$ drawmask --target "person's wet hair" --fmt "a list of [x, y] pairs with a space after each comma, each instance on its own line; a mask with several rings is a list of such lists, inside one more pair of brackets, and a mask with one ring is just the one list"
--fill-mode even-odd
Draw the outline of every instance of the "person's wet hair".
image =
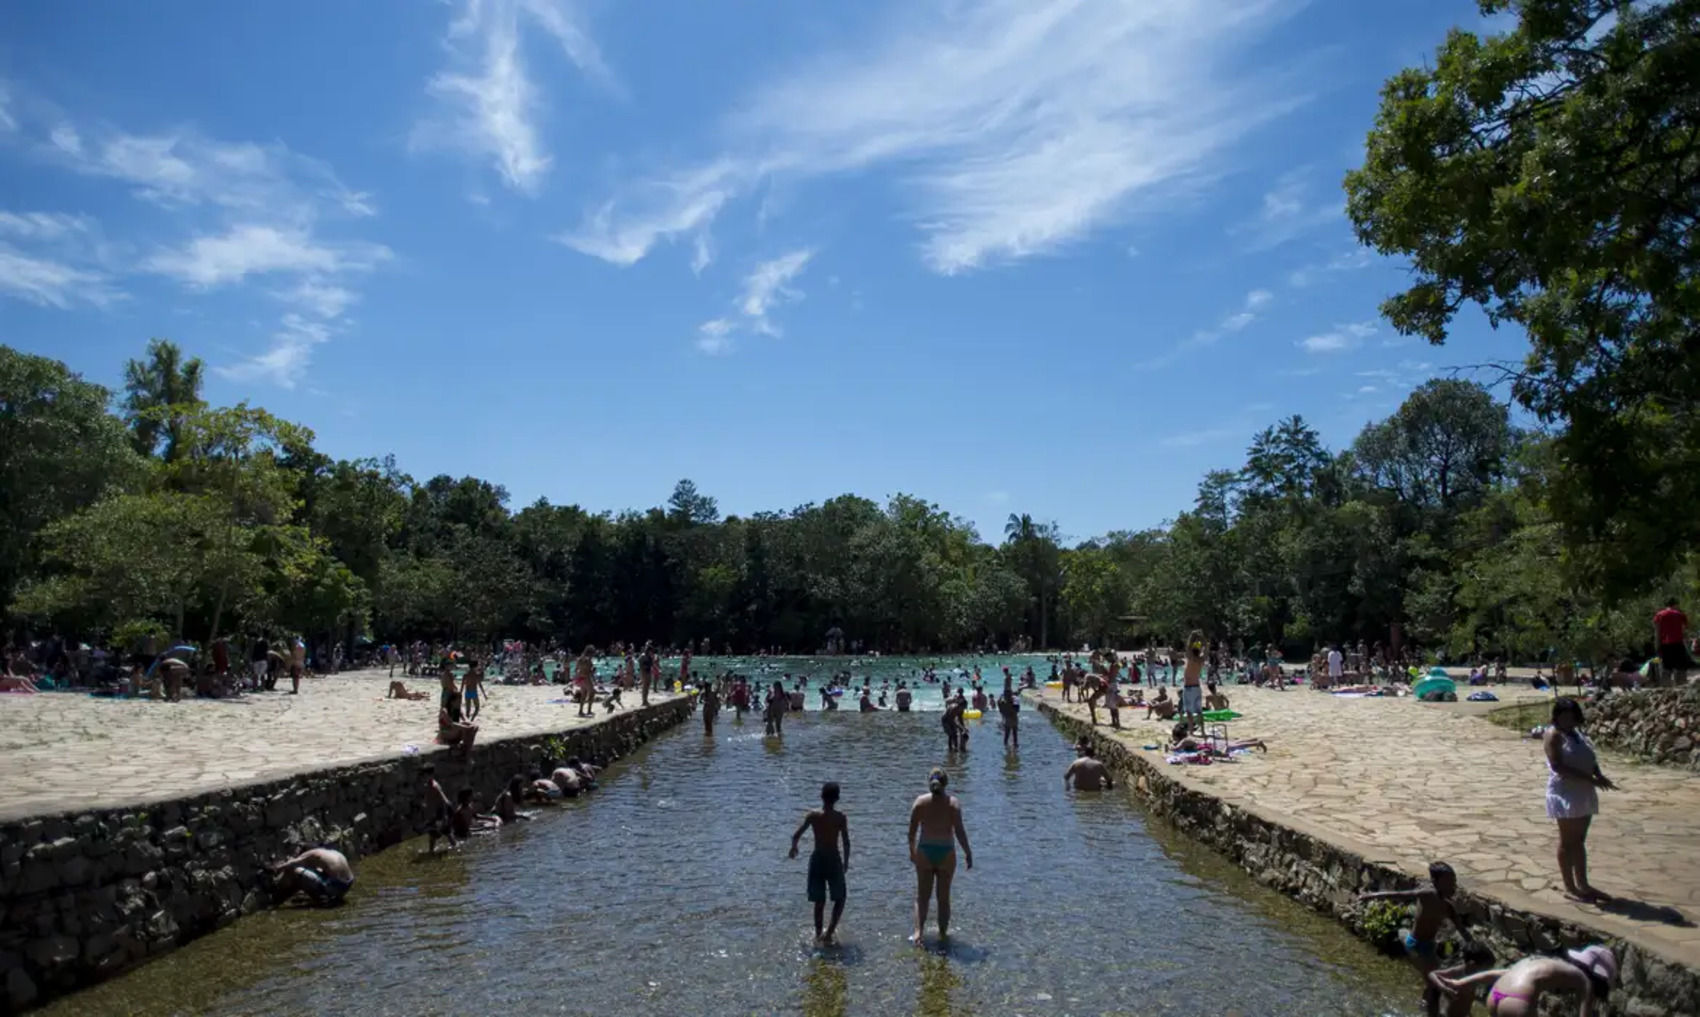
[[1464, 963], [1472, 967], [1490, 968], [1496, 963], [1494, 953], [1485, 945], [1477, 941], [1472, 941], [1464, 946], [1461, 952], [1461, 958]]
[[425, 778], [433, 778], [436, 772], [434, 764], [426, 763], [420, 770], [421, 776]]
[[1430, 863], [1428, 870], [1431, 881], [1438, 881], [1443, 878], [1456, 879], [1455, 873], [1453, 869], [1448, 863], [1441, 861]]
[[929, 773], [928, 783], [930, 791], [935, 794], [941, 793], [948, 784], [948, 774], [941, 768], [935, 768]]
[[458, 793], [458, 801], [463, 804], [468, 803], [472, 800], [475, 793], [473, 788], [467, 787], [461, 789]]
[[834, 805], [840, 800], [840, 785], [836, 782], [825, 782], [821, 789], [821, 799], [824, 805]]
[[1552, 707], [1551, 717], [1554, 722], [1567, 712], [1573, 713], [1577, 724], [1580, 725], [1584, 723], [1584, 714], [1580, 703], [1572, 697], [1562, 697], [1555, 700]]

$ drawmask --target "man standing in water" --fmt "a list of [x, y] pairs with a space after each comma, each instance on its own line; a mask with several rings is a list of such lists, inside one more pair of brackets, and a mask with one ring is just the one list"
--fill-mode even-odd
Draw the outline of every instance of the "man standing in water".
[[1003, 724], [1003, 742], [1006, 749], [1019, 751], [1018, 723], [1020, 706], [1018, 698], [1014, 691], [1012, 680], [1006, 675], [1004, 688], [997, 701], [997, 705]]
[[908, 832], [909, 851], [917, 876], [915, 925], [910, 941], [921, 944], [930, 900], [936, 889], [938, 927], [940, 940], [947, 939], [950, 914], [950, 890], [956, 867], [956, 844], [960, 841], [966, 867], [971, 872], [973, 854], [963, 824], [959, 800], [945, 792], [949, 777], [942, 768], [934, 768], [929, 775], [929, 793], [918, 797], [912, 807]]
[[1095, 758], [1091, 741], [1083, 736], [1076, 745], [1078, 757], [1065, 772], [1064, 778], [1065, 788], [1072, 787], [1078, 791], [1097, 791], [1114, 788], [1113, 780], [1107, 766], [1101, 761]]
[[714, 732], [714, 726], [721, 705], [719, 693], [712, 682], [702, 686], [698, 699], [698, 703], [702, 713], [705, 736], [712, 737]]
[[[835, 808], [840, 796], [840, 788], [836, 782], [826, 782], [821, 789], [822, 809], [808, 811], [794, 835], [789, 857], [795, 859], [798, 854], [798, 844], [803, 833], [811, 828], [814, 832], [814, 849], [810, 857], [807, 880], [807, 897], [814, 906], [815, 942], [817, 946], [834, 945], [835, 932], [842, 915], [847, 894], [845, 876], [849, 863], [851, 848], [846, 816]], [[823, 932], [824, 906], [829, 895], [834, 905], [831, 920]], [[838, 840], [843, 842], [843, 855], [838, 852]]]

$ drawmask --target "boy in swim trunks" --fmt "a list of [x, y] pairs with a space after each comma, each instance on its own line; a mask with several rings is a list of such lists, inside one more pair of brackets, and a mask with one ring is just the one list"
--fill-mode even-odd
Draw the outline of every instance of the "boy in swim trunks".
[[1382, 900], [1400, 903], [1414, 903], [1416, 908], [1411, 929], [1403, 933], [1405, 952], [1423, 979], [1425, 1013], [1430, 1017], [1439, 1017], [1440, 993], [1429, 981], [1429, 975], [1438, 968], [1438, 937], [1444, 923], [1450, 921], [1466, 944], [1472, 942], [1452, 899], [1457, 887], [1455, 871], [1446, 862], [1434, 862], [1429, 867], [1430, 883], [1410, 890], [1386, 891], [1362, 894], [1357, 898], [1361, 902]]
[[436, 780], [434, 764], [427, 764], [420, 770], [425, 786], [426, 805], [433, 810], [433, 817], [427, 829], [429, 837], [428, 853], [434, 853], [438, 839], [446, 837], [452, 849], [459, 846], [450, 821], [453, 811], [453, 806], [441, 786]]
[[[809, 860], [807, 883], [807, 898], [814, 906], [815, 945], [833, 945], [835, 932], [842, 915], [847, 895], [845, 877], [849, 862], [851, 849], [846, 816], [835, 809], [841, 791], [837, 782], [826, 782], [821, 789], [822, 808], [809, 811], [794, 834], [789, 857], [797, 858], [800, 838], [806, 830], [812, 829], [814, 833], [814, 849]], [[833, 905], [831, 920], [823, 929], [825, 903], [830, 895]], [[838, 853], [838, 843], [842, 839], [843, 855]]]
[[316, 848], [270, 867], [274, 879], [273, 889], [275, 901], [281, 904], [297, 894], [304, 894], [320, 906], [327, 906], [341, 903], [354, 882], [354, 875], [345, 855], [338, 851], [327, 848]]

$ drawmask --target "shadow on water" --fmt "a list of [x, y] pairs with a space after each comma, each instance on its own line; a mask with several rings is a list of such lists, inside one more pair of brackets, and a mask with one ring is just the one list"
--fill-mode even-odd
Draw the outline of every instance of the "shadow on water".
[[[1060, 777], [1073, 752], [1045, 723], [1026, 724], [1019, 757], [1004, 752], [995, 721], [976, 722], [970, 751], [948, 754], [935, 716], [838, 712], [788, 718], [782, 740], [763, 738], [759, 717], [724, 724], [708, 739], [696, 718], [605, 773], [601, 790], [449, 855], [421, 861], [417, 841], [363, 861], [348, 906], [330, 911], [299, 909], [259, 914], [47, 1010], [55, 1015], [546, 1012], [617, 1017], [624, 1014], [1003, 1014], [1210, 1013], [1352, 1015], [1410, 1014], [1416, 986], [1406, 968], [1379, 958], [1332, 923], [1258, 886], [1236, 867], [1145, 816], [1126, 793], [1065, 795]], [[907, 943], [915, 884], [906, 849], [908, 810], [935, 765], [943, 765], [962, 803], [977, 865], [956, 876], [951, 943], [941, 951], [930, 928], [925, 950]], [[841, 782], [854, 845], [849, 902], [837, 949], [809, 950], [811, 913], [803, 894], [806, 861], [786, 859], [791, 834], [825, 779]]]

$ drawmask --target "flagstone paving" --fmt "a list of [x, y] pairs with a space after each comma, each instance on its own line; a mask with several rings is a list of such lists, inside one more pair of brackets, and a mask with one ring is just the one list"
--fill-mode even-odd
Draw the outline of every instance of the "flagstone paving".
[[[182, 797], [233, 785], [404, 754], [410, 745], [426, 751], [433, 747], [437, 706], [436, 680], [408, 679], [408, 688], [431, 693], [422, 701], [387, 700], [388, 671], [376, 669], [304, 680], [299, 697], [284, 691], [251, 694], [235, 700], [186, 699], [181, 702], [99, 699], [77, 693], [0, 694], [0, 820], [72, 810], [122, 806]], [[563, 698], [561, 687], [497, 686], [488, 692], [478, 722], [480, 741], [558, 732], [586, 724], [573, 705], [550, 702]]]
[[[1230, 686], [1233, 708], [1246, 716], [1228, 727], [1232, 738], [1264, 737], [1270, 751], [1233, 763], [1208, 766], [1165, 766], [1160, 753], [1141, 747], [1162, 741], [1171, 724], [1136, 719], [1119, 733], [1100, 727], [1103, 736], [1119, 738], [1186, 785], [1418, 876], [1433, 859], [1451, 862], [1465, 888], [1521, 909], [1577, 922], [1635, 942], [1677, 961], [1700, 967], [1700, 834], [1700, 776], [1679, 769], [1638, 764], [1602, 751], [1601, 766], [1622, 788], [1606, 794], [1589, 836], [1590, 875], [1595, 887], [1629, 901], [1602, 909], [1564, 899], [1555, 859], [1556, 831], [1543, 809], [1547, 772], [1540, 742], [1482, 719], [1491, 708], [1547, 695], [1513, 687], [1495, 689], [1506, 703], [1430, 704], [1406, 698], [1341, 698], [1308, 690], [1274, 691]], [[1045, 692], [1048, 702], [1084, 718], [1084, 706], [1060, 703], [1060, 692]]]

